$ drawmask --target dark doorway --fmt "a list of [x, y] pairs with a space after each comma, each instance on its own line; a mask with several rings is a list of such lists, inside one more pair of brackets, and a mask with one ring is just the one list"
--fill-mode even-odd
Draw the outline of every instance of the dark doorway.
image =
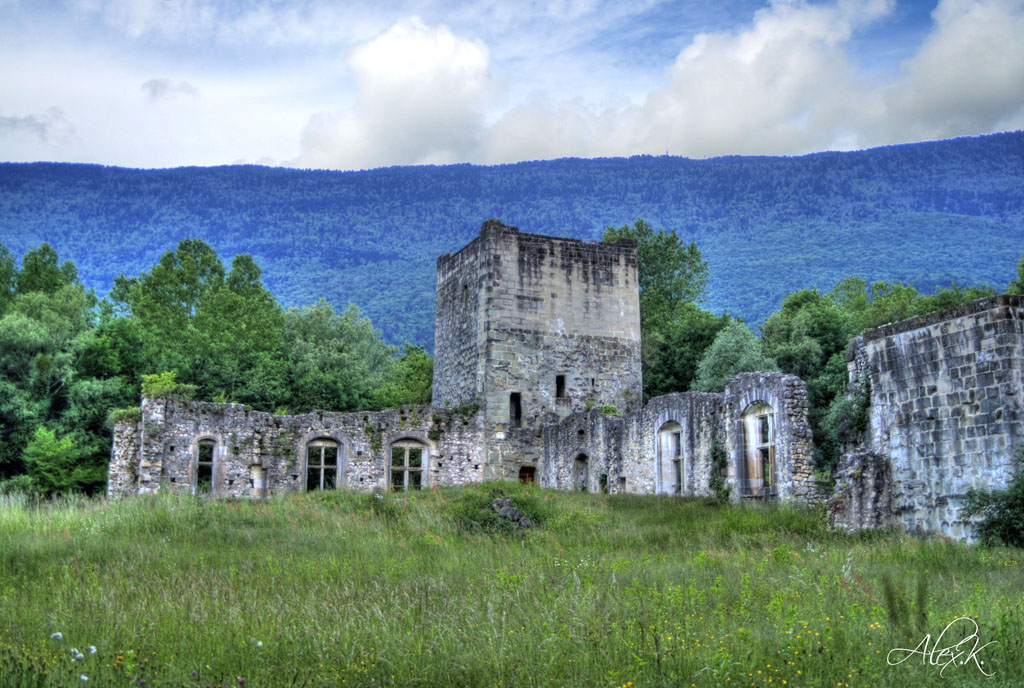
[[519, 470], [518, 479], [520, 483], [527, 484], [534, 484], [536, 469], [534, 466], [522, 466]]

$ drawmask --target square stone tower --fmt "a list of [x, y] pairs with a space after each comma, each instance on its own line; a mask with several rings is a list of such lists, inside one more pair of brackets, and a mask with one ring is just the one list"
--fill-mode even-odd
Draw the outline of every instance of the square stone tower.
[[458, 252], [438, 257], [433, 405], [451, 407], [478, 402], [484, 409], [486, 455], [485, 478], [530, 477], [541, 455], [541, 426], [593, 406], [615, 406], [621, 413], [642, 404], [639, 303], [636, 242], [628, 239], [608, 244], [522, 233], [495, 220], [484, 222], [479, 236]]

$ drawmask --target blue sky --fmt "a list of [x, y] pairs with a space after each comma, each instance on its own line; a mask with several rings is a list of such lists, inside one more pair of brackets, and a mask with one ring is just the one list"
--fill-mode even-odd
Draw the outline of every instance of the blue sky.
[[253, 163], [336, 169], [362, 169], [395, 164], [500, 163], [571, 156], [585, 157], [667, 153], [696, 157], [741, 154], [793, 155], [822, 150], [849, 149], [1024, 128], [1024, 0], [896, 0], [619, 2], [598, 0], [456, 2], [279, 0], [245, 2], [224, 0], [0, 0], [0, 160], [56, 160], [144, 167]]

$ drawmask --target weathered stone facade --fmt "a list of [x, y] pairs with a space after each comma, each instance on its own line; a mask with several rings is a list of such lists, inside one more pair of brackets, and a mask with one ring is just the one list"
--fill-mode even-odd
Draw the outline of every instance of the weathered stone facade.
[[[689, 495], [710, 495], [711, 449], [716, 439], [726, 451], [725, 479], [736, 486], [732, 496], [815, 501], [804, 383], [782, 374], [743, 374], [732, 380], [724, 394], [671, 394], [642, 405], [638, 280], [635, 240], [605, 244], [527, 234], [493, 220], [484, 223], [479, 236], [459, 252], [438, 258], [434, 406], [369, 413], [316, 412], [288, 417], [257, 412], [240, 405], [142, 399], [140, 422], [124, 422], [115, 427], [108, 493], [112, 496], [160, 491], [193, 492], [208, 485], [214, 496], [255, 497], [329, 487], [369, 490], [447, 485], [517, 477], [556, 489]], [[763, 425], [763, 443], [756, 446], [745, 440], [751, 407]]]
[[336, 448], [336, 468], [331, 485], [367, 491], [388, 489], [392, 475], [392, 450], [397, 442], [420, 447], [420, 486], [468, 484], [482, 481], [484, 453], [480, 443], [481, 415], [476, 409], [444, 409], [418, 405], [380, 412], [360, 413], [315, 412], [301, 415], [281, 416], [252, 410], [243, 405], [142, 399], [140, 422], [119, 423], [115, 430], [114, 450], [108, 486], [108, 496], [165, 491], [182, 493], [195, 492], [200, 442], [212, 442], [211, 492], [217, 496], [258, 497], [306, 490], [311, 468], [308, 462], [311, 442], [325, 442]]
[[[539, 474], [541, 485], [558, 489], [694, 496], [711, 496], [712, 448], [716, 441], [722, 444], [726, 456], [725, 477], [735, 502], [745, 498], [785, 500], [800, 503], [817, 503], [824, 498], [813, 479], [813, 460], [805, 384], [797, 377], [778, 373], [745, 373], [733, 377], [722, 394], [690, 392], [652, 398], [647, 405], [620, 418], [602, 414], [597, 410], [573, 415], [558, 424], [546, 425], [543, 430], [544, 457]], [[753, 476], [750, 471], [750, 448], [744, 439], [746, 416], [751, 408], [763, 409], [768, 421], [768, 475]], [[582, 468], [586, 467], [586, 481], [581, 480]]]
[[608, 244], [528, 234], [492, 219], [483, 225], [479, 237], [455, 254], [442, 255], [437, 262], [437, 311], [435, 333], [434, 404], [449, 406], [477, 402], [484, 408], [487, 479], [515, 477], [522, 466], [536, 467], [542, 455], [540, 428], [588, 406], [614, 406], [620, 411], [637, 407], [642, 400], [639, 307], [636, 242], [630, 239]]
[[[526, 234], [493, 220], [461, 251], [438, 258], [434, 405], [368, 413], [314, 412], [290, 417], [257, 412], [240, 405], [142, 399], [140, 419], [115, 426], [107, 493], [113, 496], [160, 491], [191, 492], [207, 484], [214, 495], [248, 497], [339, 487], [366, 490], [404, 489], [518, 478], [558, 489], [707, 497], [714, 473], [723, 477], [734, 501], [770, 499], [814, 505], [825, 498], [815, 481], [806, 387], [797, 377], [776, 373], [743, 373], [733, 378], [721, 394], [687, 392], [662, 396], [642, 404], [636, 243], [601, 244]], [[1024, 298], [1002, 296], [866, 332], [851, 341], [848, 356], [851, 385], [869, 385], [869, 429], [861, 445], [848, 447], [828, 513], [832, 525], [849, 530], [898, 524], [909, 530], [937, 531], [958, 538], [969, 537], [969, 526], [960, 519], [960, 501], [968, 488], [1004, 488], [1013, 472], [1012, 452], [1024, 433]]]
[[851, 385], [870, 384], [869, 428], [856, 456], [845, 460], [842, 475], [848, 484], [853, 475], [878, 485], [855, 487], [880, 493], [876, 500], [834, 498], [831, 508], [835, 525], [848, 529], [897, 524], [908, 530], [938, 532], [959, 539], [970, 538], [970, 526], [960, 518], [961, 501], [968, 488], [999, 489], [1005, 487], [1013, 473], [1012, 449], [1024, 439], [1024, 298], [1002, 295], [969, 303], [957, 309], [903, 321], [866, 332], [851, 340], [847, 356]]

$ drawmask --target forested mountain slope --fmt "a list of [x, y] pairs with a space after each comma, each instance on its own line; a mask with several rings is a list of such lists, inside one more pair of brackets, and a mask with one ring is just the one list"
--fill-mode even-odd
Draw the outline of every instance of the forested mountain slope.
[[78, 266], [82, 281], [105, 294], [117, 274], [137, 275], [183, 238], [199, 236], [228, 261], [233, 253], [251, 253], [264, 271], [264, 283], [286, 305], [310, 305], [323, 295], [342, 309], [350, 300], [360, 306], [391, 340], [433, 344], [434, 259], [469, 242], [485, 219], [494, 217], [528, 232], [597, 239], [607, 225], [628, 224], [641, 217], [653, 225], [674, 228], [686, 241], [695, 240], [710, 266], [708, 306], [757, 323], [777, 309], [786, 293], [811, 285], [827, 289], [849, 275], [905, 282], [925, 292], [951, 282], [1005, 285], [1024, 249], [1024, 132], [798, 157], [732, 157], [704, 160], [644, 156], [625, 159], [568, 159], [486, 167], [467, 165], [386, 168], [357, 172], [311, 171], [248, 166], [139, 170], [68, 164], [0, 164], [0, 241], [18, 255], [45, 240]]

